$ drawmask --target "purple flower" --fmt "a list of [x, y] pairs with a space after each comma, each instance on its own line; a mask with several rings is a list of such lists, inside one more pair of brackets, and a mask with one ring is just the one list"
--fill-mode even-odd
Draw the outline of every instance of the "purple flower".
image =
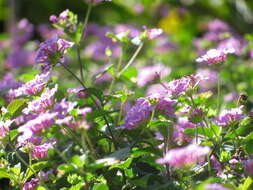
[[228, 54], [230, 54], [235, 53], [235, 49], [234, 48], [230, 48], [228, 49], [220, 49], [222, 50], [216, 49], [212, 49], [208, 51], [207, 52], [206, 54], [196, 59], [197, 62], [204, 62], [211, 65], [214, 64], [215, 64], [225, 61], [226, 58]]
[[63, 60], [63, 56], [66, 52], [67, 49], [71, 48], [74, 44], [75, 43], [71, 42], [61, 39], [58, 38], [58, 36], [54, 36], [54, 37], [40, 44], [40, 48], [38, 49], [35, 61], [38, 63], [53, 64], [55, 64], [59, 62], [59, 61], [62, 62]]
[[222, 171], [222, 166], [220, 162], [217, 160], [215, 156], [212, 156], [211, 158], [211, 162], [212, 166], [216, 171], [217, 172], [217, 176], [221, 175], [223, 170]]
[[232, 92], [230, 93], [225, 95], [223, 99], [224, 99], [225, 102], [229, 102], [237, 100], [239, 97], [239, 96], [236, 92]]
[[206, 185], [205, 186], [205, 190], [230, 190], [224, 187], [220, 184], [216, 183], [211, 183]]
[[128, 111], [126, 117], [124, 118], [125, 122], [126, 123], [122, 125], [118, 128], [125, 129], [129, 129], [127, 130], [133, 129], [138, 127], [143, 123], [144, 123], [149, 119], [154, 108], [148, 100], [147, 98], [140, 98], [136, 100], [136, 102], [133, 107], [129, 110]]
[[[146, 92], [146, 96], [151, 96], [153, 94], [161, 94], [159, 95], [165, 97], [168, 93], [166, 88], [160, 84], [156, 84], [149, 86], [149, 87]], [[167, 84], [168, 83], [164, 84], [167, 85]]]
[[47, 142], [41, 145], [35, 146], [36, 147], [32, 150], [32, 154], [31, 152], [33, 158], [36, 159], [42, 159], [47, 157], [48, 155], [48, 150], [54, 147], [52, 146], [57, 142], [53, 141], [55, 142]]
[[53, 169], [51, 169], [45, 172], [41, 171], [40, 170], [39, 175], [40, 177], [45, 180], [49, 180], [49, 177], [47, 177], [51, 174], [53, 174]]
[[152, 40], [160, 36], [163, 32], [163, 30], [159, 28], [155, 28], [149, 29], [145, 27], [144, 28], [147, 32], [148, 39], [151, 40]]
[[71, 88], [67, 89], [67, 93], [74, 94], [80, 98], [87, 98], [89, 95], [89, 93], [85, 92], [83, 87], [79, 87], [81, 88]]
[[200, 81], [199, 85], [202, 89], [201, 90], [205, 91], [210, 89], [216, 86], [218, 78], [218, 72], [215, 71], [210, 69], [199, 69], [198, 68], [197, 73], [202, 75], [206, 77], [209, 80], [204, 80]]
[[41, 114], [35, 118], [27, 122], [23, 125], [18, 128], [18, 130], [21, 134], [22, 135], [18, 137], [18, 141], [20, 145], [25, 144], [29, 138], [30, 139], [35, 134], [39, 133], [40, 132], [44, 129], [48, 128], [53, 124], [55, 120], [54, 120], [57, 115], [57, 113], [43, 113]]
[[0, 139], [4, 138], [7, 133], [9, 132], [9, 128], [13, 121], [9, 120], [5, 121], [5, 122], [1, 120], [0, 121]]
[[208, 29], [209, 31], [213, 31], [217, 32], [220, 31], [224, 32], [230, 30], [230, 28], [227, 24], [222, 21], [218, 19], [215, 19], [208, 23]]
[[65, 100], [67, 99], [62, 99], [61, 102], [60, 102], [56, 104], [55, 103], [54, 110], [54, 111], [58, 113], [58, 118], [62, 118], [61, 119], [68, 115], [74, 108], [77, 104], [77, 102], [72, 102]]
[[178, 144], [182, 144], [184, 142], [190, 142], [192, 139], [185, 134], [184, 131], [185, 129], [190, 128], [194, 128], [197, 126], [194, 123], [190, 122], [188, 118], [186, 117], [180, 117], [177, 122], [173, 136], [174, 141], [178, 142]]
[[39, 25], [37, 31], [38, 29], [39, 34], [45, 39], [52, 38], [55, 34], [56, 36], [56, 34], [60, 36], [64, 34], [63, 30], [59, 29], [56, 29], [52, 28], [45, 24], [41, 24], [43, 25]]
[[26, 19], [23, 19], [18, 22], [18, 23], [12, 30], [12, 31], [15, 35], [13, 40], [13, 44], [15, 47], [19, 47], [25, 43], [25, 42], [31, 38], [33, 31], [34, 28], [32, 24]]
[[243, 49], [243, 48], [247, 46], [247, 42], [240, 36], [236, 35], [238, 36], [234, 36], [226, 39], [222, 41], [218, 44], [218, 49], [234, 49], [234, 52], [231, 53], [234, 53], [237, 55], [240, 55]]
[[28, 114], [29, 112], [33, 112], [38, 113], [46, 111], [46, 109], [50, 108], [54, 103], [54, 96], [58, 88], [57, 83], [53, 89], [49, 89], [47, 88], [45, 92], [42, 93], [40, 98], [38, 99], [36, 99], [30, 102], [28, 102], [28, 107], [23, 110], [23, 113]]
[[35, 95], [41, 91], [46, 85], [47, 82], [50, 78], [50, 72], [46, 72], [48, 73], [42, 73], [38, 75], [32, 80], [24, 84], [20, 87], [19, 88], [14, 90], [16, 97], [22, 95]]
[[186, 92], [188, 89], [191, 83], [191, 79], [188, 77], [182, 77], [184, 78], [177, 79], [169, 82], [168, 85], [168, 93], [173, 96], [178, 96]]
[[173, 149], [169, 150], [164, 157], [157, 160], [157, 163], [162, 164], [168, 164], [176, 168], [187, 168], [193, 165], [198, 162], [202, 162], [205, 158], [205, 156], [209, 153], [210, 149], [209, 147], [205, 147], [193, 144], [191, 144], [185, 147]]
[[39, 179], [35, 178], [32, 178], [30, 181], [25, 183], [22, 189], [23, 190], [36, 190], [36, 188], [39, 184]]
[[235, 108], [224, 110], [221, 112], [219, 116], [216, 120], [217, 124], [222, 126], [226, 126], [232, 123], [233, 122], [238, 122], [246, 116], [242, 113], [242, 110], [243, 106], [238, 107], [240, 108]]
[[170, 68], [163, 66], [165, 65], [159, 64], [155, 64], [157, 65], [147, 66], [145, 67], [140, 70], [138, 74], [137, 82], [138, 86], [142, 87], [149, 83], [153, 81], [157, 78], [162, 78], [169, 74], [171, 70], [170, 69]]
[[1, 81], [0, 79], [0, 91], [8, 89], [17, 88], [22, 84], [21, 82], [17, 82], [14, 77], [12, 73], [8, 72], [6, 73], [5, 73], [2, 79]]
[[253, 160], [252, 159], [250, 160], [245, 160], [242, 162], [244, 165], [245, 171], [252, 176], [253, 176]]
[[28, 51], [19, 47], [15, 47], [9, 55], [6, 60], [5, 63], [8, 68], [16, 68], [25, 66], [34, 64], [34, 60], [35, 54], [33, 51]]
[[171, 117], [175, 117], [175, 111], [174, 106], [176, 105], [177, 101], [175, 100], [173, 100], [169, 98], [160, 98], [159, 102], [157, 104], [156, 109], [159, 110], [163, 111], [166, 116]]

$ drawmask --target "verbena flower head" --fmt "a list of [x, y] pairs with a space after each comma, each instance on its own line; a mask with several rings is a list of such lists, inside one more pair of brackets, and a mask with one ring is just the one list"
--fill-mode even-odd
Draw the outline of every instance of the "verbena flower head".
[[155, 64], [157, 65], [148, 66], [141, 69], [138, 74], [137, 82], [138, 86], [142, 87], [149, 83], [153, 81], [157, 78], [162, 78], [170, 73], [170, 69], [161, 64]]
[[165, 98], [160, 98], [156, 106], [156, 109], [159, 110], [163, 111], [166, 116], [171, 117], [175, 117], [175, 110], [174, 106], [175, 106], [177, 102], [178, 101], [174, 100], [171, 99], [167, 97]]
[[77, 104], [77, 102], [73, 102], [67, 101], [65, 98], [61, 100], [61, 102], [55, 104], [54, 107], [54, 111], [58, 113], [58, 118], [63, 118], [69, 114], [74, 108]]
[[224, 110], [222, 111], [219, 116], [216, 120], [217, 124], [222, 126], [226, 126], [234, 122], [238, 122], [246, 116], [242, 113], [242, 110], [243, 106], [239, 106], [241, 107], [235, 108]]
[[14, 90], [16, 97], [22, 95], [35, 95], [41, 91], [46, 85], [47, 82], [50, 78], [50, 72], [45, 72], [47, 73], [42, 73], [38, 75], [32, 80], [27, 82], [17, 89]]
[[37, 113], [44, 112], [53, 105], [55, 101], [54, 100], [55, 93], [57, 92], [58, 87], [57, 83], [53, 89], [49, 89], [47, 88], [45, 92], [42, 93], [40, 98], [38, 99], [36, 99], [30, 102], [28, 102], [28, 107], [23, 110], [23, 113], [28, 114], [29, 112], [33, 112]]
[[167, 86], [167, 90], [169, 94], [169, 95], [174, 96], [178, 96], [183, 94], [189, 90], [195, 88], [201, 81], [206, 80], [208, 78], [202, 75], [198, 74], [196, 75], [191, 75], [174, 80], [169, 82]]
[[57, 36], [54, 36], [54, 37], [40, 44], [40, 46], [37, 52], [36, 59], [34, 60], [38, 63], [51, 64], [55, 64], [59, 62], [63, 62], [63, 56], [66, 52], [67, 49], [71, 48], [74, 44], [75, 43], [71, 42], [61, 39]]
[[125, 122], [126, 123], [122, 125], [118, 128], [125, 129], [131, 129], [139, 127], [141, 124], [148, 120], [151, 115], [152, 111], [154, 110], [154, 106], [151, 105], [147, 98], [138, 98], [134, 106], [129, 110], [128, 111], [126, 117], [124, 118]]
[[18, 144], [21, 145], [26, 143], [29, 139], [33, 137], [33, 135], [38, 133], [45, 129], [49, 128], [55, 122], [55, 118], [57, 115], [57, 113], [43, 113], [41, 114], [35, 118], [27, 122], [23, 125], [18, 128], [18, 130], [21, 134], [18, 138]]
[[216, 183], [212, 183], [205, 185], [205, 190], [229, 190], [229, 189], [224, 187], [220, 184]]
[[47, 142], [41, 145], [35, 146], [36, 147], [32, 150], [32, 154], [31, 152], [33, 158], [36, 159], [42, 159], [47, 157], [48, 155], [48, 150], [51, 148], [53, 148], [53, 145], [57, 142], [53, 141], [55, 142]]
[[30, 181], [25, 183], [22, 189], [23, 190], [36, 190], [36, 189], [39, 184], [39, 179], [35, 178], [32, 178]]
[[211, 65], [220, 63], [226, 60], [228, 54], [232, 54], [235, 53], [235, 49], [234, 48], [231, 48], [227, 49], [212, 49], [206, 52], [206, 54], [196, 59], [197, 62], [203, 62], [208, 64]]
[[162, 164], [168, 164], [176, 168], [186, 168], [190, 167], [196, 163], [204, 160], [206, 155], [209, 153], [210, 149], [209, 147], [205, 147], [193, 144], [191, 144], [187, 146], [186, 147], [173, 149], [169, 150], [164, 157], [157, 160], [157, 163]]
[[0, 120], [0, 140], [5, 137], [8, 132], [9, 132], [9, 128], [13, 121], [9, 120], [6, 121]]

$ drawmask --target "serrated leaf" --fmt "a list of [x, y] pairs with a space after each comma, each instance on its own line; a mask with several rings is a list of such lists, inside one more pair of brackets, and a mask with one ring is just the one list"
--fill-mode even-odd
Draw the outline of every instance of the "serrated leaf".
[[92, 190], [109, 190], [109, 187], [105, 184], [94, 184], [92, 188]]
[[17, 99], [13, 101], [7, 106], [7, 109], [10, 115], [12, 115], [20, 108], [27, 102], [30, 100], [27, 99]]
[[248, 177], [245, 181], [238, 189], [239, 190], [248, 190], [253, 182], [252, 178], [250, 177]]

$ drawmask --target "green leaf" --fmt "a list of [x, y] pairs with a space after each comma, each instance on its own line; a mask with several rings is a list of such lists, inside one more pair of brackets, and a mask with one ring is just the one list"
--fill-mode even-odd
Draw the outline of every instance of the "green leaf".
[[13, 101], [7, 106], [7, 109], [9, 113], [11, 116], [15, 114], [14, 113], [20, 109], [25, 103], [29, 101], [28, 99], [17, 99]]
[[109, 170], [116, 168], [122, 169], [126, 169], [129, 168], [133, 160], [133, 158], [129, 158], [125, 161], [121, 161], [119, 164], [115, 164], [110, 167]]
[[149, 128], [161, 126], [168, 126], [166, 125], [171, 124], [171, 122], [169, 121], [153, 120], [149, 122], [147, 126]]
[[14, 139], [15, 139], [15, 137], [19, 134], [17, 129], [13, 129], [15, 130], [11, 130], [9, 133], [11, 141]]
[[44, 161], [36, 163], [32, 165], [31, 166], [32, 170], [29, 168], [27, 168], [25, 176], [26, 176], [25, 180], [27, 180], [35, 173], [33, 172], [38, 172], [40, 171], [47, 166], [48, 162], [49, 161]]
[[239, 185], [241, 186], [237, 189], [240, 190], [248, 190], [253, 182], [253, 179], [252, 181], [251, 177], [248, 177], [242, 185]]
[[244, 147], [245, 152], [250, 155], [251, 154], [253, 154], [253, 148], [252, 143], [253, 145], [253, 140], [251, 140], [247, 142]]
[[148, 181], [151, 175], [152, 174], [147, 174], [149, 175], [146, 175], [143, 177], [139, 179], [133, 180], [132, 179], [131, 184], [136, 185], [134, 186], [146, 188], [147, 186]]
[[128, 69], [126, 70], [122, 73], [122, 77], [126, 78], [128, 80], [132, 80], [132, 79], [137, 77], [138, 72], [136, 68], [134, 67], [128, 67], [130, 68], [126, 68]]
[[94, 184], [94, 187], [93, 185], [92, 190], [109, 190], [109, 187], [105, 184]]

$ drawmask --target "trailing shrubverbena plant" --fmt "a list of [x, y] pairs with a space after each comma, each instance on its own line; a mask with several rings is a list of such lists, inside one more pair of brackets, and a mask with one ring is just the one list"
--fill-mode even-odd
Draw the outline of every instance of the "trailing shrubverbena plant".
[[[246, 87], [252, 84], [252, 79], [248, 80], [252, 73], [247, 71], [251, 66], [241, 64], [242, 60], [247, 58], [247, 54], [252, 42], [252, 36], [248, 36], [248, 42], [232, 31], [229, 26], [219, 20], [211, 21], [208, 25], [208, 31], [203, 38], [195, 39], [199, 42], [206, 40], [215, 43], [204, 47], [195, 42], [200, 58], [195, 58], [199, 68], [193, 73], [179, 77], [170, 77], [169, 75], [177, 72], [176, 68], [170, 68], [162, 61], [143, 66], [137, 69], [136, 64], [146, 62], [151, 58], [145, 53], [154, 47], [159, 52], [168, 51], [168, 44], [154, 44], [161, 40], [169, 43], [162, 29], [145, 27], [140, 28], [124, 25], [113, 28], [101, 27], [95, 24], [88, 24], [91, 10], [103, 0], [87, 1], [88, 7], [84, 22], [79, 22], [77, 15], [66, 9], [57, 16], [51, 16], [50, 20], [55, 28], [52, 36], [40, 44], [33, 57], [37, 67], [20, 76], [18, 82], [10, 72], [3, 76], [0, 85], [1, 98], [0, 125], [0, 187], [4, 189], [43, 190], [59, 189], [66, 190], [90, 189], [94, 190], [121, 189], [148, 189], [157, 190], [168, 189], [245, 190], [251, 188], [253, 171], [253, 124], [252, 104], [246, 94], [236, 95], [240, 92], [247, 91]], [[22, 20], [18, 29], [26, 30], [33, 27], [27, 20]], [[11, 60], [16, 58], [7, 57], [9, 67], [18, 67]], [[243, 72], [244, 78], [234, 72], [235, 68]], [[27, 36], [20, 33], [18, 38], [28, 41]], [[19, 41], [13, 41], [18, 48], [22, 48]], [[98, 41], [87, 42], [95, 35]], [[176, 45], [171, 43], [169, 49], [175, 49]], [[225, 96], [227, 92], [234, 93]], [[215, 45], [217, 49], [210, 48]]]

